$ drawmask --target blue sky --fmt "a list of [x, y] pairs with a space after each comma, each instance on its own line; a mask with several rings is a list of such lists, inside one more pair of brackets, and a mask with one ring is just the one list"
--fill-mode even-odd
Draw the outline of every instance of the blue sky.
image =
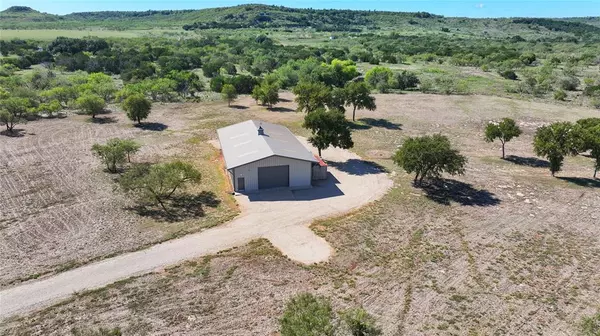
[[1, 9], [16, 5], [28, 6], [41, 11], [56, 14], [65, 14], [73, 12], [111, 10], [184, 9], [195, 9], [236, 5], [246, 3], [261, 3], [301, 8], [326, 8], [349, 9], [403, 11], [424, 11], [447, 16], [486, 17], [562, 17], [585, 16], [600, 16], [600, 0], [520, 0], [481, 0], [477, 1], [465, 0], [365, 0], [275, 0], [265, 1], [215, 0], [211, 1], [203, 0], [98, 0], [94, 1], [86, 0], [0, 0]]

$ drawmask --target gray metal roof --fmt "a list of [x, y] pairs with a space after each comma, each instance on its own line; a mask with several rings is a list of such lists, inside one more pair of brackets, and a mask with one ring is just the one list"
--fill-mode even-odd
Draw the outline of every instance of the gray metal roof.
[[[250, 120], [218, 129], [217, 131], [220, 143], [227, 169], [231, 169], [237, 167], [272, 156], [279, 156], [306, 161], [317, 162], [313, 155], [295, 136], [289, 129], [283, 126], [261, 121]], [[258, 127], [264, 128], [264, 135], [258, 135]]]

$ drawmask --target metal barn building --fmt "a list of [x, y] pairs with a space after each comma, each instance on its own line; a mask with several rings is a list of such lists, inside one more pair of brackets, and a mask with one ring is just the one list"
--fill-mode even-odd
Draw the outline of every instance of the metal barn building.
[[283, 126], [260, 121], [250, 120], [219, 129], [217, 130], [218, 136], [226, 167], [234, 190], [238, 192], [250, 192], [265, 189], [288, 187], [298, 189], [311, 187], [313, 164], [319, 163], [313, 155], [294, 135], [290, 130]]

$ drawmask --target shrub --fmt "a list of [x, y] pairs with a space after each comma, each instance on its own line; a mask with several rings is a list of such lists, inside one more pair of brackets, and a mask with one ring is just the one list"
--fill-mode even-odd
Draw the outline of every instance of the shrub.
[[577, 77], [569, 76], [567, 77], [563, 77], [558, 80], [558, 84], [559, 86], [562, 90], [571, 91], [575, 91], [579, 85], [580, 83], [579, 79]]
[[499, 75], [504, 78], [507, 79], [512, 80], [516, 80], [519, 78], [513, 70], [502, 70], [504, 71], [499, 71]]
[[327, 299], [313, 295], [308, 293], [304, 293], [292, 298], [287, 304], [283, 315], [280, 321], [280, 330], [281, 336], [332, 336], [334, 333], [334, 327], [333, 322], [334, 314], [331, 305]]
[[555, 100], [564, 101], [567, 97], [567, 96], [566, 92], [560, 89], [554, 92], [554, 98]]
[[378, 90], [383, 93], [388, 91], [393, 78], [393, 73], [390, 69], [385, 67], [377, 66], [368, 71], [365, 76], [365, 81], [373, 88]]
[[414, 73], [404, 70], [404, 71], [394, 74], [393, 84], [394, 82], [394, 88], [404, 90], [411, 88], [416, 88], [420, 82], [418, 77]]

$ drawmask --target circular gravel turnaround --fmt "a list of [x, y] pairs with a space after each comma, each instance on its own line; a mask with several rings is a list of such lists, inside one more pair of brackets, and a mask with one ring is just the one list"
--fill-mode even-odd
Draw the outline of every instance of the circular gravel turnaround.
[[[13, 287], [0, 292], [0, 318], [5, 318], [53, 304], [77, 292], [101, 287], [126, 278], [143, 274], [187, 260], [245, 244], [254, 239], [266, 238], [291, 259], [307, 264], [327, 261], [333, 251], [324, 239], [314, 234], [308, 227], [314, 220], [346, 213], [382, 197], [394, 185], [385, 172], [371, 164], [363, 161], [356, 155], [346, 150], [331, 148], [323, 151], [323, 158], [328, 162], [330, 175], [326, 181], [322, 181], [310, 189], [293, 191], [287, 190], [264, 191], [256, 194], [237, 196], [242, 208], [242, 214], [227, 224], [150, 247], [146, 249], [103, 260], [44, 279]], [[300, 139], [308, 146], [305, 139]]]

